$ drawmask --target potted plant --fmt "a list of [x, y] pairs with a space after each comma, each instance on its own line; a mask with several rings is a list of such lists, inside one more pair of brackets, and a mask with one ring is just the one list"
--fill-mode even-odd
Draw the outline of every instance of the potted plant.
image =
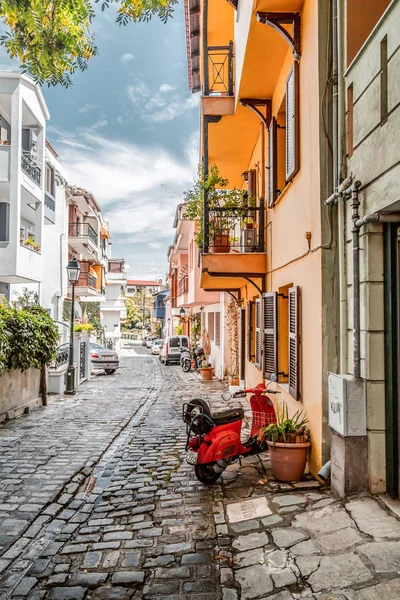
[[261, 430], [258, 436], [260, 445], [269, 447], [272, 471], [277, 481], [288, 482], [300, 480], [304, 472], [307, 459], [308, 450], [311, 445], [307, 419], [303, 411], [297, 411], [293, 417], [289, 419], [287, 406], [284, 405], [281, 413], [277, 415], [277, 422], [270, 424]]
[[211, 352], [211, 347], [210, 336], [208, 332], [203, 328], [201, 337], [202, 339], [202, 345], [204, 354], [204, 358], [200, 364], [199, 370], [203, 380], [213, 380], [213, 375], [214, 369], [209, 361], [209, 356]]
[[[208, 244], [210, 253], [230, 252], [230, 239], [236, 223], [247, 214], [248, 206], [248, 195], [235, 188], [228, 190], [228, 179], [222, 178], [216, 165], [211, 165], [208, 175], [204, 177], [203, 169], [199, 165], [197, 181], [195, 180], [193, 188], [184, 194], [186, 204], [184, 218], [194, 221], [198, 224], [194, 235], [197, 246], [202, 250], [205, 240]], [[208, 225], [209, 235], [207, 240], [204, 239], [204, 192], [207, 192], [207, 200], [209, 211], [209, 221]]]
[[239, 377], [237, 373], [236, 372], [232, 372], [234, 373], [230, 374], [228, 379], [229, 381], [229, 385], [232, 386], [238, 386], [239, 384]]

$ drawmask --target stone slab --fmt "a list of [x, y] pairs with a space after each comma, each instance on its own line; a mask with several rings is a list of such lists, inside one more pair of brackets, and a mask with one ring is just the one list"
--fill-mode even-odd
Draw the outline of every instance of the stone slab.
[[374, 568], [377, 573], [392, 573], [390, 572], [399, 573], [400, 571], [400, 542], [382, 542], [368, 543], [358, 547], [358, 551], [372, 562]]
[[350, 513], [357, 524], [358, 528], [363, 532], [375, 538], [381, 538], [400, 539], [400, 522], [381, 508], [377, 502], [371, 498], [362, 498], [353, 500], [346, 504], [346, 508]]
[[325, 591], [329, 591], [338, 588], [350, 587], [371, 580], [373, 576], [360, 559], [359, 557], [352, 553], [349, 553], [336, 556], [326, 556], [322, 557], [319, 568], [309, 577], [308, 581], [314, 592]]
[[273, 583], [268, 568], [264, 565], [254, 565], [249, 567], [237, 570], [235, 575], [237, 583], [241, 586], [241, 600], [250, 600], [265, 595], [273, 590]]
[[228, 519], [230, 523], [236, 523], [264, 517], [271, 515], [272, 512], [265, 497], [257, 498], [230, 504], [226, 507]]
[[328, 506], [321, 509], [306, 512], [296, 515], [292, 522], [293, 527], [304, 529], [313, 535], [324, 535], [350, 527], [354, 527], [353, 522], [347, 513], [343, 508], [336, 506]]

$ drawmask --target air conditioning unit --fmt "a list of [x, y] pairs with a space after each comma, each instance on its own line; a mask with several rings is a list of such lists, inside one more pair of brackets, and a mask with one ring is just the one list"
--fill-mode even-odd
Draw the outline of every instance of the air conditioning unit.
[[241, 230], [241, 243], [240, 245], [242, 253], [250, 252], [254, 252], [258, 246], [257, 233], [257, 229], [248, 229], [246, 228]]

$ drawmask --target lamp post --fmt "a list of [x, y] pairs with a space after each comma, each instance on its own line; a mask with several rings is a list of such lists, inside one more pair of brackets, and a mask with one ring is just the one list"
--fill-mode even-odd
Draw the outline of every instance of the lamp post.
[[171, 327], [171, 319], [169, 316], [168, 321], [167, 332], [167, 336], [172, 334]]
[[75, 284], [78, 282], [81, 268], [79, 263], [74, 256], [69, 262], [67, 266], [68, 280], [72, 287], [72, 292], [71, 296], [72, 300], [70, 326], [70, 336], [69, 359], [67, 375], [66, 394], [72, 395], [76, 393], [75, 384], [74, 351], [74, 311], [75, 289]]

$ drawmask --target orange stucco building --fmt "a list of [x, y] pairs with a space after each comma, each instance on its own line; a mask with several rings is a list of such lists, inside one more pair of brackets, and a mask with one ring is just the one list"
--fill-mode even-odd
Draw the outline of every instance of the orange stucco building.
[[[239, 341], [239, 376], [248, 388], [275, 373], [278, 378], [275, 388], [282, 392], [277, 402], [287, 404], [291, 414], [303, 408], [310, 421], [312, 440], [310, 467], [314, 475], [329, 456], [329, 430], [327, 416], [327, 372], [337, 368], [336, 334], [337, 310], [332, 213], [324, 204], [332, 186], [329, 129], [328, 59], [331, 16], [318, 0], [248, 0], [239, 2], [223, 0], [186, 0], [189, 80], [193, 92], [201, 91], [201, 157], [205, 170], [215, 163], [230, 187], [248, 192], [248, 211], [229, 226], [230, 247], [216, 250], [217, 241], [206, 240], [200, 260], [199, 286], [209, 293], [226, 290], [238, 299]], [[204, 219], [215, 225], [216, 214], [206, 210]]]

